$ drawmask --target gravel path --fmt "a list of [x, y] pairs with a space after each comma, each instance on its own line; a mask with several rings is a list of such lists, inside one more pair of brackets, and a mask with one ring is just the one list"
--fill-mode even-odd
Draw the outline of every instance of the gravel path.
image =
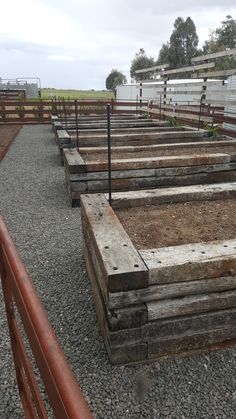
[[[145, 381], [149, 389], [142, 401], [137, 400], [134, 384], [134, 375], [144, 370], [144, 366], [128, 367], [115, 367], [110, 365], [97, 325], [94, 306], [83, 260], [80, 210], [70, 208], [64, 183], [64, 170], [59, 164], [59, 158], [50, 127], [44, 126], [23, 127], [0, 166], [0, 209], [7, 222], [16, 244], [24, 260], [62, 346], [96, 418], [133, 418], [236, 418], [236, 350], [229, 350], [208, 355], [171, 360], [153, 364], [147, 371]], [[15, 386], [15, 380], [4, 313], [0, 319], [0, 418], [22, 418]], [[0, 302], [1, 314], [4, 312], [2, 298]]]

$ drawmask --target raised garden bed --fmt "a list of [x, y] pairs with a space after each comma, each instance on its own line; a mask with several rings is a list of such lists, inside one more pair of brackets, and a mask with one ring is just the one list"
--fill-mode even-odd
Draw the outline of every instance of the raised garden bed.
[[[115, 147], [112, 151], [112, 190], [116, 191], [152, 188], [175, 185], [185, 185], [220, 182], [236, 180], [236, 141], [228, 140], [218, 141], [220, 142], [211, 141], [201, 142], [160, 145], [136, 147]], [[80, 195], [87, 192], [103, 192], [107, 191], [108, 185], [108, 171], [107, 156], [104, 148], [81, 148], [79, 152], [75, 149], [64, 149], [65, 170], [65, 174], [70, 200], [73, 206], [79, 205]]]
[[[183, 126], [175, 128], [167, 127], [161, 127], [146, 127], [132, 128], [128, 129], [126, 133], [124, 133], [124, 129], [116, 129], [112, 130], [112, 147], [127, 146], [150, 145], [170, 143], [198, 141], [202, 140], [207, 136], [207, 131], [203, 130], [198, 130]], [[64, 163], [63, 151], [65, 148], [84, 147], [107, 147], [107, 136], [104, 130], [98, 129], [90, 130], [89, 128], [79, 133], [77, 140], [77, 136], [71, 136], [69, 130], [60, 129], [55, 131], [55, 137], [58, 147], [62, 166]]]
[[192, 353], [213, 350], [236, 342], [236, 212], [236, 182], [222, 184], [189, 186], [185, 187], [154, 190], [117, 193], [113, 194], [113, 208], [110, 207], [105, 194], [85, 195], [81, 196], [81, 209], [84, 243], [84, 252], [87, 269], [90, 278], [100, 327], [111, 362], [117, 364], [149, 361], [178, 354]]
[[[186, 127], [178, 127], [178, 129], [167, 127], [163, 130], [163, 127], [155, 127], [154, 132], [146, 131], [142, 128], [137, 128], [135, 129], [130, 129], [128, 133], [114, 133], [112, 130], [112, 146], [114, 147], [118, 146], [137, 145], [149, 145], [162, 144], [168, 142], [172, 143], [185, 142], [198, 141], [207, 136], [207, 131], [203, 130], [198, 130]], [[93, 133], [86, 131], [79, 132], [79, 147], [102, 147], [107, 146], [107, 134], [101, 133], [97, 130]], [[56, 135], [56, 139], [59, 149], [69, 146], [78, 144], [76, 136], [70, 136], [69, 131], [63, 130], [57, 130]]]
[[[155, 119], [141, 118], [134, 118], [127, 119], [111, 119], [111, 129], [118, 128], [128, 128], [151, 127], [164, 126], [169, 124], [164, 121], [159, 121]], [[84, 120], [80, 119], [78, 122], [79, 130], [81, 131], [89, 129], [101, 129], [107, 127], [107, 119], [101, 120]], [[76, 129], [76, 121], [72, 122], [68, 120], [67, 122], [54, 121], [53, 125], [55, 130], [62, 129]]]

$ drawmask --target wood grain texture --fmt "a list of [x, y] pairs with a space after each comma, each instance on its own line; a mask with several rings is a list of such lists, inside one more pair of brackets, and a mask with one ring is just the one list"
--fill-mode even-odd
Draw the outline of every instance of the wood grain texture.
[[214, 278], [189, 281], [188, 280], [177, 283], [171, 283], [159, 285], [152, 285], [147, 288], [117, 293], [111, 293], [107, 296], [110, 309], [130, 306], [138, 304], [180, 297], [191, 295], [202, 294], [221, 291], [232, 290], [236, 289], [236, 277], [222, 277], [218, 278]]
[[[197, 166], [211, 164], [216, 164], [229, 163], [231, 160], [231, 155], [224, 153], [210, 153], [208, 154], [174, 156], [152, 157], [146, 157], [135, 159], [120, 159], [112, 160], [111, 164], [112, 170], [121, 170], [142, 169], [159, 168], [163, 167], [190, 166]], [[100, 171], [104, 171], [108, 170], [108, 163], [104, 161], [100, 162], [90, 161], [86, 163], [86, 171], [89, 172]]]
[[75, 173], [86, 172], [86, 164], [79, 152], [78, 152], [76, 148], [69, 149], [67, 148], [65, 149], [63, 149], [64, 155], [64, 161], [65, 165], [67, 168], [69, 173]]
[[236, 240], [219, 240], [205, 243], [197, 243], [175, 246], [171, 246], [157, 249], [141, 250], [140, 254], [149, 270], [149, 284], [159, 284], [180, 282], [188, 280], [188, 281], [201, 279], [214, 278], [226, 276], [236, 276]]
[[110, 206], [103, 194], [97, 194], [95, 195], [83, 195], [81, 198], [81, 210], [84, 229], [88, 230], [91, 236], [97, 256], [103, 269], [103, 273], [106, 279], [108, 289], [112, 292], [131, 289], [141, 288], [147, 286], [148, 274], [147, 269], [142, 259]]
[[210, 312], [172, 318], [160, 319], [137, 328], [112, 331], [107, 332], [108, 339], [111, 346], [116, 346], [129, 345], [137, 343], [154, 341], [158, 339], [170, 339], [174, 336], [175, 337], [192, 333], [195, 334], [216, 329], [235, 326], [236, 322], [236, 309], [230, 309], [226, 310], [221, 310]]
[[[91, 245], [89, 245], [88, 241], [84, 241], [84, 247], [83, 245], [86, 266], [87, 270], [91, 283], [98, 318], [101, 328], [103, 328], [105, 323], [107, 324], [107, 330], [116, 331], [116, 330], [125, 329], [136, 328], [141, 326], [147, 323], [148, 314], [147, 313], [147, 308], [145, 304], [138, 304], [132, 307], [110, 310], [106, 303], [106, 295], [107, 291], [104, 286], [104, 278], [102, 278], [102, 272], [98, 262], [91, 251]], [[103, 332], [104, 335], [104, 329]]]
[[148, 358], [153, 358], [166, 356], [170, 355], [174, 355], [179, 353], [191, 351], [195, 349], [202, 348], [206, 348], [211, 345], [233, 339], [236, 337], [236, 326], [232, 324], [232, 326], [221, 329], [217, 329], [210, 331], [204, 331], [198, 334], [193, 334], [191, 333], [181, 337], [175, 337], [175, 336], [171, 339], [164, 340], [162, 341], [150, 342], [148, 346]]
[[236, 289], [233, 290], [220, 292], [216, 293], [202, 294], [191, 296], [184, 296], [186, 297], [168, 299], [160, 301], [153, 301], [147, 303], [148, 315], [148, 321], [151, 322], [163, 318], [175, 317], [218, 310], [227, 309], [236, 307]]
[[204, 200], [231, 198], [235, 197], [236, 191], [236, 182], [229, 182], [225, 183], [206, 185], [194, 185], [188, 186], [157, 189], [138, 191], [119, 192], [113, 193], [113, 208], [126, 208], [134, 206], [147, 205], [157, 205], [175, 202], [193, 201]]

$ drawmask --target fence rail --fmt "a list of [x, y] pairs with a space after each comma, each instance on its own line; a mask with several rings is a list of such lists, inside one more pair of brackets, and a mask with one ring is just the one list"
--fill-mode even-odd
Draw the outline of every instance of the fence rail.
[[[35, 100], [29, 99], [24, 100], [0, 100], [0, 124], [7, 124], [18, 123], [22, 124], [49, 123], [51, 119], [51, 115], [55, 114], [64, 115], [66, 111], [67, 116], [75, 115], [76, 107], [75, 100], [54, 99], [50, 100], [45, 100], [39, 99]], [[120, 113], [140, 113], [140, 104], [136, 102], [130, 102], [110, 100], [77, 100], [78, 110], [78, 115], [99, 114], [106, 113], [106, 108], [107, 104], [111, 104], [111, 114]], [[143, 103], [147, 106], [147, 102]]]
[[[44, 419], [48, 418], [48, 412], [38, 385], [38, 377], [35, 371], [34, 363], [31, 358], [33, 357], [41, 377], [51, 407], [56, 418], [65, 419], [92, 419], [87, 404], [62, 351], [48, 319], [45, 311], [34, 289], [30, 278], [25, 268], [3, 221], [0, 216], [0, 273], [13, 355], [20, 398], [26, 418], [33, 419], [40, 418]], [[22, 333], [22, 325], [26, 333]], [[29, 356], [29, 346], [31, 351]]]
[[21, 99], [21, 100], [26, 98], [26, 91], [23, 89], [0, 89], [0, 101], [4, 100], [8, 102], [6, 103], [9, 103], [9, 101], [15, 101]]
[[[148, 106], [142, 110], [148, 112], [150, 116], [155, 117], [161, 119], [165, 119], [168, 117], [174, 118], [177, 123], [185, 124], [196, 127], [201, 128], [212, 126], [219, 125], [218, 131], [222, 134], [230, 136], [236, 138], [236, 112], [230, 111], [226, 111], [224, 107], [219, 102], [218, 106], [217, 103], [211, 104], [207, 103], [203, 100], [198, 103], [199, 104], [194, 103], [187, 105], [174, 105], [162, 103], [163, 102], [156, 103], [153, 101], [149, 102]], [[233, 129], [227, 129], [222, 125], [226, 123], [235, 126], [235, 130]]]

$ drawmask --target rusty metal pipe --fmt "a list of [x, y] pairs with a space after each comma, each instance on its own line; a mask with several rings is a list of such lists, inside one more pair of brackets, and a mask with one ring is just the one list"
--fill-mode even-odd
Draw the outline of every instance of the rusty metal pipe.
[[[16, 305], [19, 310], [20, 314], [24, 314], [22, 320], [27, 334], [27, 330], [29, 330], [29, 321], [31, 324], [31, 336], [28, 336], [31, 347], [51, 404], [54, 412], [57, 418], [84, 419], [91, 419], [92, 417], [86, 402], [79, 386], [68, 364], [53, 330], [50, 324], [46, 313], [33, 286], [28, 273], [25, 268], [5, 225], [1, 216], [0, 219], [0, 246], [2, 250], [0, 263], [2, 268], [4, 263], [9, 265], [1, 270], [4, 276], [4, 271], [8, 272], [7, 276], [11, 283], [14, 297], [17, 297]], [[45, 372], [45, 364], [49, 370]], [[19, 300], [21, 304], [18, 304]]]

